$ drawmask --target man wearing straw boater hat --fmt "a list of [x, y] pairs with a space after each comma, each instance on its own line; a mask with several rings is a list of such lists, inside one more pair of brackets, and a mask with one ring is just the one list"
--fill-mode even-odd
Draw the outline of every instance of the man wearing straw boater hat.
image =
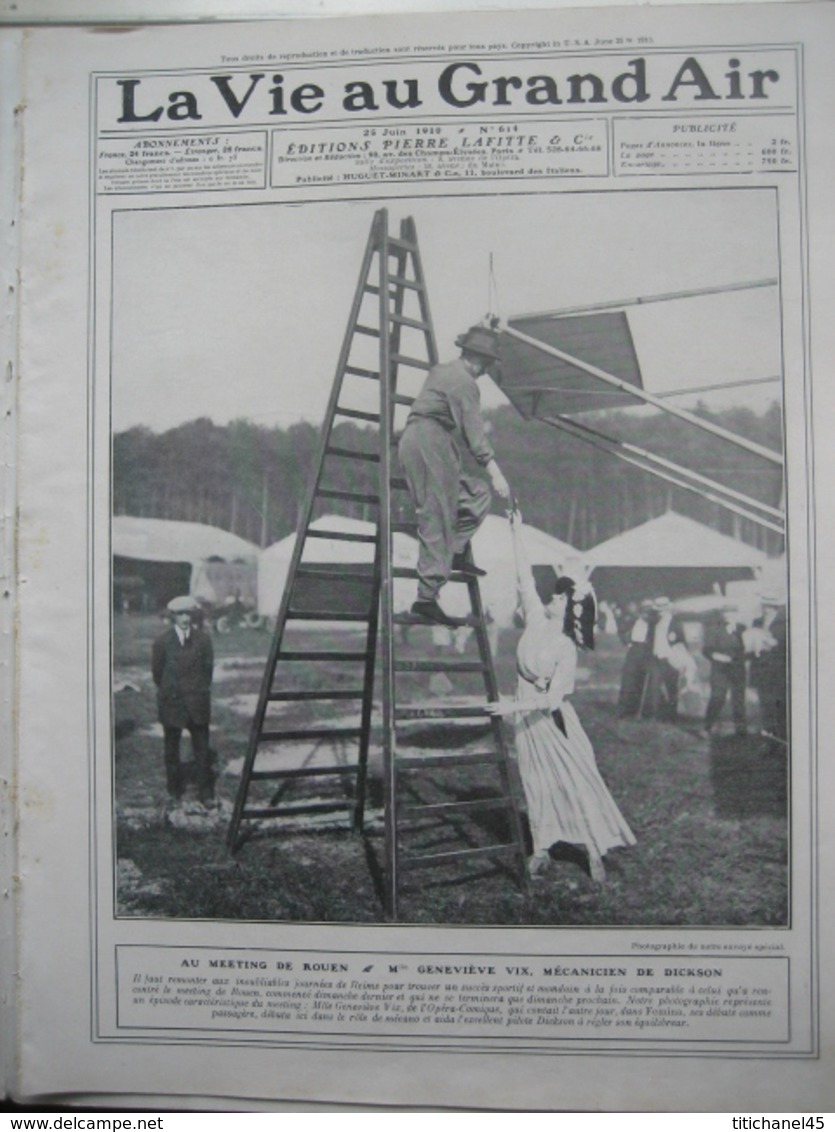
[[159, 719], [163, 727], [166, 780], [169, 797], [175, 805], [182, 799], [185, 784], [183, 767], [180, 760], [180, 742], [183, 729], [188, 729], [191, 736], [198, 800], [205, 805], [214, 799], [214, 776], [209, 745], [209, 728], [211, 709], [211, 686], [213, 671], [213, 649], [210, 637], [195, 623], [194, 615], [199, 606], [191, 596], [181, 596], [171, 600], [167, 606], [173, 625], [154, 640], [152, 652], [152, 676], [157, 689]]
[[479, 465], [487, 471], [494, 491], [504, 499], [510, 498], [510, 488], [496, 461], [481, 415], [478, 377], [493, 370], [499, 360], [497, 332], [484, 326], [474, 326], [455, 340], [462, 353], [457, 360], [432, 367], [420, 393], [414, 401], [399, 446], [399, 456], [416, 509], [419, 545], [417, 598], [411, 612], [425, 621], [458, 627], [462, 620], [448, 616], [438, 602], [438, 594], [454, 569], [477, 576], [485, 573], [466, 560], [465, 550], [491, 505], [491, 490], [481, 478], [461, 474], [460, 442], [464, 444]]

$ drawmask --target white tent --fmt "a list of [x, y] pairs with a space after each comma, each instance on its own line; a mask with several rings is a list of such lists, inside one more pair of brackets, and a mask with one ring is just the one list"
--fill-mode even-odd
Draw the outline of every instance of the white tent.
[[112, 521], [112, 551], [115, 556], [161, 562], [188, 562], [194, 565], [214, 556], [228, 560], [257, 558], [259, 551], [257, 546], [227, 531], [211, 526], [192, 522], [125, 516], [115, 516]]
[[257, 563], [259, 547], [225, 530], [200, 523], [119, 515], [113, 518], [111, 528], [111, 545], [113, 557], [142, 563], [173, 564], [189, 567], [189, 592], [195, 597], [203, 597], [212, 602], [226, 595], [218, 593], [210, 578], [212, 564], [218, 562], [241, 564], [242, 575], [237, 579], [238, 588], [252, 588], [251, 576]]
[[604, 566], [625, 567], [685, 567], [758, 568], [766, 562], [767, 556], [762, 550], [724, 534], [671, 510], [660, 516], [599, 544], [587, 552], [586, 556], [593, 569]]
[[601, 543], [587, 552], [594, 583], [600, 597], [622, 603], [665, 594], [676, 601], [697, 595], [722, 594], [731, 581], [750, 580], [767, 561], [766, 553], [753, 546], [723, 534], [688, 517], [669, 511], [660, 516]]

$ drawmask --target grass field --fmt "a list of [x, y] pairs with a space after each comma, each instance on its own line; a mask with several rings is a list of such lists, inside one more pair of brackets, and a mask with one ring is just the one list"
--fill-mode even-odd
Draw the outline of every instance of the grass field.
[[[637, 839], [637, 845], [608, 855], [606, 885], [593, 884], [580, 856], [568, 847], [556, 853], [546, 871], [524, 892], [510, 872], [490, 864], [467, 876], [448, 867], [410, 872], [401, 895], [399, 920], [418, 923], [570, 925], [783, 925], [788, 919], [787, 755], [757, 737], [756, 702], [751, 703], [752, 736], [699, 738], [697, 717], [674, 724], [618, 719], [615, 706], [623, 649], [615, 639], [600, 637], [595, 654], [585, 654], [574, 704], [593, 744], [601, 772]], [[214, 638], [217, 664], [213, 695], [212, 747], [218, 752], [218, 817], [174, 822], [166, 815], [162, 743], [149, 669], [151, 641], [162, 625], [156, 618], [117, 616], [114, 629], [115, 816], [118, 863], [118, 915], [146, 917], [346, 922], [382, 922], [381, 883], [383, 860], [381, 767], [372, 753], [366, 834], [354, 834], [345, 822], [295, 822], [254, 835], [232, 856], [226, 850], [227, 824], [269, 640], [268, 633], [242, 629]], [[415, 790], [427, 799], [473, 799], [489, 788], [482, 771], [422, 772]], [[459, 824], [417, 832], [440, 848], [479, 844], [506, 833], [488, 812]], [[479, 741], [480, 727], [423, 724], [407, 741], [424, 749], [449, 752]], [[500, 688], [510, 694], [514, 685], [515, 633], [502, 635], [497, 665]], [[289, 704], [281, 718], [298, 727], [323, 718], [320, 705]], [[417, 674], [403, 696], [413, 702], [436, 697], [439, 689]], [[315, 761], [334, 756], [329, 746], [305, 754]], [[330, 712], [331, 720], [347, 715], [342, 704]], [[443, 690], [457, 695], [473, 689], [456, 685]], [[420, 639], [408, 648], [427, 647]]]

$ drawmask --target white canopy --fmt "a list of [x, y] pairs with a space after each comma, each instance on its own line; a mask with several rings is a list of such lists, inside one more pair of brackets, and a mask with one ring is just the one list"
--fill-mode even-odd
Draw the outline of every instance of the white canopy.
[[214, 556], [229, 561], [238, 559], [255, 560], [260, 552], [257, 546], [231, 533], [212, 526], [192, 522], [125, 516], [115, 516], [112, 521], [112, 552], [114, 556], [157, 562], [188, 562], [194, 566]]
[[605, 566], [609, 567], [756, 568], [765, 564], [767, 557], [764, 552], [744, 542], [722, 534], [694, 520], [671, 511], [601, 543], [587, 552], [586, 556], [593, 569]]

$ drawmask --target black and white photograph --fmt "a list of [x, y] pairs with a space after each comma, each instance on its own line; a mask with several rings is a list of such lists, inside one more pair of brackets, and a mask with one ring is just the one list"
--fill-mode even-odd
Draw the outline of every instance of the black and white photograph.
[[309, 204], [115, 209], [112, 220], [112, 618], [114, 809], [119, 917], [494, 925], [775, 927], [789, 924], [788, 594], [784, 513], [783, 377], [778, 197], [768, 188], [460, 195]]
[[0, 749], [0, 1002], [13, 1004], [0, 1044], [0, 1073], [14, 1097], [104, 1099], [206, 1111], [303, 1106], [474, 1111], [776, 1111], [830, 1104], [832, 1026], [825, 986], [833, 947], [826, 800], [831, 792], [831, 546], [833, 296], [831, 4], [766, 3], [315, 16], [0, 28], [0, 222], [10, 257], [0, 287], [7, 602], [0, 605], [0, 691], [8, 708]]

